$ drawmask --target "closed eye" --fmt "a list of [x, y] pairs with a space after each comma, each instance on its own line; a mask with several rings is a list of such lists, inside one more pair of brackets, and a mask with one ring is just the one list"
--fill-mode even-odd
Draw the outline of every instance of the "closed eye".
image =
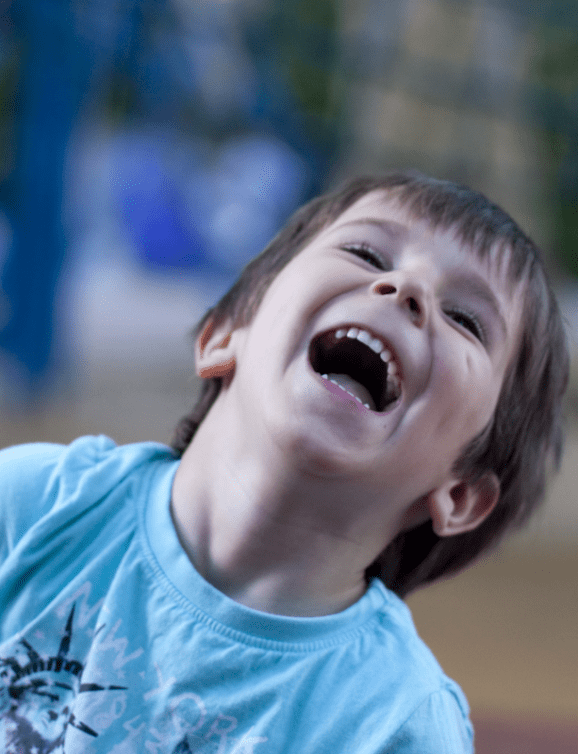
[[374, 250], [365, 243], [359, 244], [346, 244], [340, 247], [341, 249], [354, 254], [363, 260], [381, 270], [385, 271], [388, 267], [384, 259]]
[[446, 310], [446, 314], [455, 322], [472, 333], [480, 342], [485, 343], [486, 339], [485, 334], [485, 330], [481, 323], [475, 315], [459, 308], [454, 308]]

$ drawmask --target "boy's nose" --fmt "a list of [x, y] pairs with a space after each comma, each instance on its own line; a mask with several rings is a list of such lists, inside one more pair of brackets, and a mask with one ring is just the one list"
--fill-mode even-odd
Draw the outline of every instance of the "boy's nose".
[[427, 297], [424, 286], [418, 281], [405, 279], [397, 281], [379, 281], [374, 284], [373, 291], [379, 295], [383, 295], [394, 296], [399, 304], [407, 313], [414, 324], [419, 327], [423, 327], [427, 319]]

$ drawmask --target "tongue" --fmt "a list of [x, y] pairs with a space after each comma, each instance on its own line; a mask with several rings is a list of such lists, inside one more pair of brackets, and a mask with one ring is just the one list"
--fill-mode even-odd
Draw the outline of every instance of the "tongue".
[[367, 403], [371, 410], [376, 410], [376, 408], [372, 397], [368, 390], [360, 383], [355, 380], [350, 376], [346, 374], [327, 374], [328, 378], [339, 385], [343, 389], [361, 400], [362, 403]]

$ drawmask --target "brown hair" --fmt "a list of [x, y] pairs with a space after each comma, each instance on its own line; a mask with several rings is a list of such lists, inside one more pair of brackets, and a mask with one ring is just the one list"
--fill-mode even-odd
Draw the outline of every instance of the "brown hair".
[[[461, 569], [503, 538], [505, 534], [523, 525], [543, 499], [548, 472], [559, 465], [562, 447], [561, 402], [568, 378], [569, 361], [564, 326], [537, 247], [505, 212], [480, 193], [447, 181], [433, 179], [416, 172], [398, 172], [379, 177], [363, 177], [349, 181], [338, 190], [315, 199], [301, 208], [261, 254], [249, 263], [231, 289], [206, 314], [194, 332], [199, 333], [210, 318], [216, 326], [228, 320], [233, 327], [249, 324], [272, 280], [308, 242], [365, 194], [378, 190], [389, 192], [412, 217], [426, 220], [435, 228], [455, 230], [456, 238], [482, 258], [508, 253], [507, 272], [510, 284], [524, 283], [521, 339], [519, 349], [507, 373], [493, 417], [488, 426], [468, 444], [453, 469], [471, 482], [493, 470], [500, 482], [500, 499], [493, 511], [477, 529], [451, 537], [437, 537], [429, 521], [398, 535], [366, 570], [366, 578], [378, 577], [401, 596], [428, 582]], [[182, 455], [220, 391], [220, 379], [203, 380], [200, 396], [192, 412], [181, 420], [174, 434], [173, 450]]]

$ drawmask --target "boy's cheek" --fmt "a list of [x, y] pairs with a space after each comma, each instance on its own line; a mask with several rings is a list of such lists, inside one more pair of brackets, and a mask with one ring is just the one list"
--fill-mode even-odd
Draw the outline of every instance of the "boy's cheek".
[[449, 370], [441, 375], [440, 380], [442, 391], [438, 405], [440, 413], [434, 434], [441, 438], [457, 433], [471, 440], [486, 426], [493, 416], [499, 395], [496, 385], [490, 378], [479, 380], [472, 379], [469, 375], [457, 378], [456, 373]]

